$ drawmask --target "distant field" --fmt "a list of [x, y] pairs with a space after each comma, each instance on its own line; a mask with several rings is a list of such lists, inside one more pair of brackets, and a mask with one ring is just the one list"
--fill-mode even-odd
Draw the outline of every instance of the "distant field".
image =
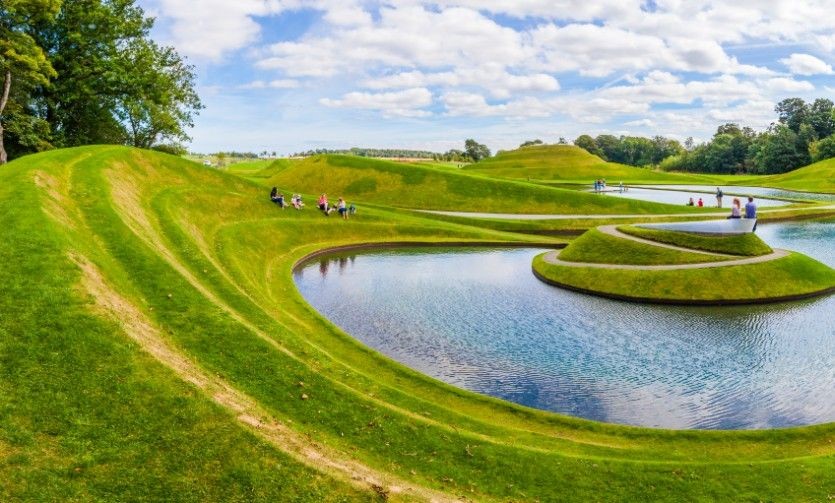
[[808, 166], [783, 174], [763, 177], [755, 181], [757, 185], [812, 192], [835, 193], [835, 158], [832, 158], [812, 164]]

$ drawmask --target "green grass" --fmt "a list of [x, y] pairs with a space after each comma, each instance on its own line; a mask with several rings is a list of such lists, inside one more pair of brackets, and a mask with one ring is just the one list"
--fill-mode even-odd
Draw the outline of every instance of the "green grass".
[[620, 238], [606, 234], [597, 229], [591, 229], [572, 242], [568, 247], [561, 251], [559, 258], [564, 261], [593, 263], [647, 265], [697, 263], [723, 261], [726, 257], [681, 251], [651, 245]]
[[772, 249], [755, 234], [751, 233], [732, 235], [714, 236], [691, 233], [645, 228], [627, 225], [617, 227], [621, 232], [649, 240], [698, 250], [744, 256], [757, 256], [771, 253]]
[[612, 186], [622, 181], [626, 183], [712, 183], [716, 178], [710, 175], [672, 173], [608, 162], [578, 147], [571, 145], [544, 145], [527, 147], [504, 152], [475, 164], [468, 165], [465, 170], [497, 177], [546, 181], [572, 181], [591, 185], [595, 179], [604, 178]]
[[783, 174], [764, 177], [756, 182], [759, 185], [800, 191], [826, 193], [835, 193], [835, 158], [831, 158]]
[[183, 380], [177, 369], [150, 356], [96, 305], [68, 253], [85, 256], [101, 272], [104, 281], [168, 343], [206, 373], [256, 402], [267, 425], [273, 419], [317, 448], [416, 485], [479, 501], [537, 500], [546, 501], [736, 501], [825, 501], [835, 483], [835, 425], [744, 432], [655, 430], [602, 424], [530, 409], [461, 390], [419, 374], [367, 348], [323, 318], [305, 302], [293, 284], [291, 268], [302, 256], [322, 248], [362, 242], [415, 241], [419, 242], [545, 240], [370, 205], [346, 223], [311, 210], [282, 212], [267, 200], [264, 186], [171, 156], [119, 147], [89, 147], [48, 152], [15, 160], [0, 171], [0, 371], [0, 501], [20, 500], [325, 501], [377, 500], [376, 491], [332, 469], [311, 469], [311, 460], [263, 437], [265, 429], [245, 428], [234, 409], [217, 405], [212, 394]]
[[426, 166], [347, 156], [328, 155], [314, 157], [292, 164], [263, 182], [267, 186], [277, 186], [286, 192], [302, 192], [313, 196], [325, 191], [330, 198], [345, 197], [350, 201], [379, 204], [403, 208], [492, 212], [558, 214], [600, 213], [609, 214], [692, 213], [697, 210], [679, 205], [668, 205], [618, 198], [602, 197], [598, 195], [548, 187], [519, 181], [501, 180], [479, 175], [463, 170], [438, 169]]
[[788, 257], [756, 264], [696, 269], [668, 270], [637, 270], [572, 267], [556, 265], [545, 262], [542, 254], [534, 259], [534, 269], [545, 278], [570, 287], [623, 297], [664, 301], [733, 301], [774, 298], [807, 294], [835, 287], [835, 271], [827, 266], [798, 253], [791, 253]]

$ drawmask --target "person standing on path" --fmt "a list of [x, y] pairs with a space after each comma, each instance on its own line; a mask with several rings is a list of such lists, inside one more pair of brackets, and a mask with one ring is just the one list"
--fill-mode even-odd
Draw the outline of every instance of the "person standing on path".
[[718, 208], [722, 208], [722, 203], [723, 193], [719, 186], [718, 188], [717, 186], [716, 195], [716, 199], [718, 207]]

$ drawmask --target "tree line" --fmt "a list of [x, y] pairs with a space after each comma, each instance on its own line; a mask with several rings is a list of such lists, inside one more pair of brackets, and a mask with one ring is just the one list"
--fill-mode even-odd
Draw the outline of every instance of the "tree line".
[[657, 136], [650, 138], [631, 136], [600, 135], [595, 137], [585, 134], [574, 140], [574, 144], [608, 161], [637, 166], [659, 166], [663, 169], [727, 174], [740, 173], [767, 174], [787, 172], [820, 160], [835, 157], [835, 109], [831, 100], [822, 97], [809, 104], [800, 98], [788, 98], [775, 105], [777, 120], [765, 131], [758, 133], [749, 127], [742, 127], [736, 123], [727, 123], [720, 126], [709, 141], [696, 145], [690, 137], [682, 144], [675, 140]]
[[312, 149], [301, 152], [293, 153], [290, 157], [305, 157], [324, 154], [353, 155], [363, 157], [386, 158], [406, 158], [431, 159], [437, 154], [430, 151], [403, 149], [392, 149], [364, 148], [354, 147], [349, 149]]
[[146, 148], [165, 146], [169, 148], [189, 139], [187, 132], [202, 105], [196, 92], [194, 71], [173, 48], [158, 45], [148, 36], [154, 23], [133, 0], [1, 0], [0, 5], [0, 78], [3, 86], [0, 98], [0, 164], [12, 157], [47, 149], [92, 144], [123, 144]]

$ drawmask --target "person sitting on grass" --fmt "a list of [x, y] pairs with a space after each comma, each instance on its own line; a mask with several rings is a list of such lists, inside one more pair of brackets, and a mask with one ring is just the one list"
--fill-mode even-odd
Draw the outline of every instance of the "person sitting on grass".
[[337, 210], [344, 220], [348, 220], [348, 209], [346, 203], [342, 197], [341, 196], [338, 200], [337, 206]]
[[732, 202], [732, 210], [731, 215], [727, 219], [741, 219], [741, 203], [739, 198], [734, 198]]
[[327, 197], [325, 193], [322, 193], [317, 202], [317, 205], [320, 210], [327, 216], [329, 215], [330, 210]]
[[285, 198], [283, 194], [279, 194], [275, 201], [276, 204], [282, 209], [286, 208]]
[[299, 210], [305, 205], [302, 201], [301, 195], [297, 194], [293, 194], [291, 198], [291, 203], [294, 208], [298, 210]]
[[356, 214], [357, 210], [357, 207], [352, 203], [348, 208], [348, 212], [351, 216], [352, 215]]
[[271, 190], [270, 194], [270, 198], [272, 202], [277, 202], [278, 194], [278, 192], [277, 187], [273, 187]]
[[690, 197], [688, 203], [685, 205], [690, 206], [695, 206], [694, 198]]
[[702, 207], [704, 206], [704, 203], [702, 198], [700, 197], [698, 200], [697, 206], [701, 208]]

